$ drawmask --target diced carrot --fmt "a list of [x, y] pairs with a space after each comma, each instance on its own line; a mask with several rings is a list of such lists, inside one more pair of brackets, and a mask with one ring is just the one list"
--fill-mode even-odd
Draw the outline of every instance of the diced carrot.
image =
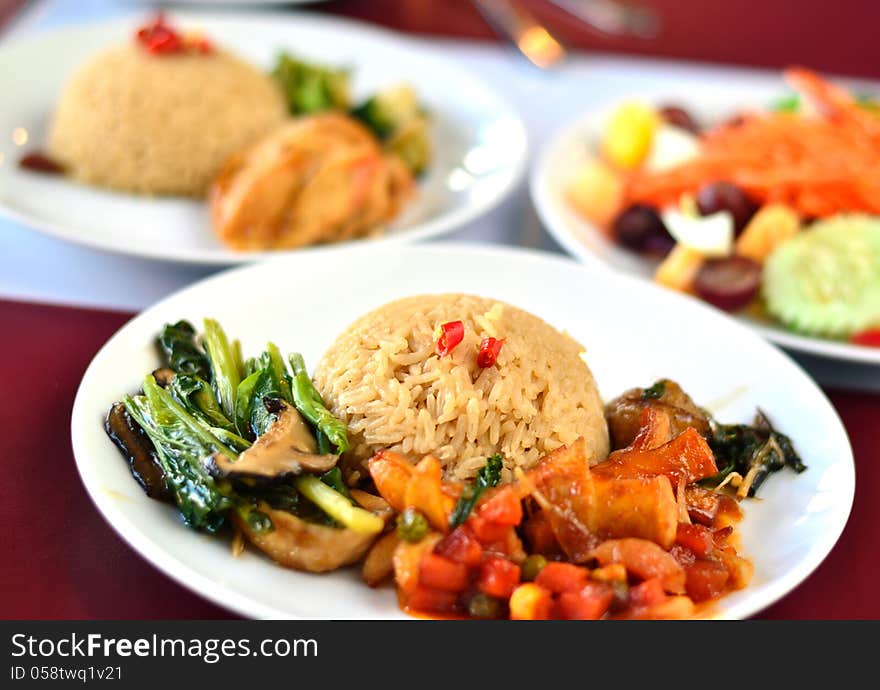
[[524, 583], [517, 587], [510, 596], [509, 604], [510, 618], [514, 620], [546, 620], [550, 618], [552, 602], [551, 593], [546, 589], [534, 583]]
[[483, 593], [500, 598], [508, 598], [520, 582], [520, 567], [514, 563], [504, 558], [490, 557], [485, 560], [481, 566], [477, 586]]
[[659, 578], [652, 578], [630, 588], [629, 591], [629, 602], [632, 607], [644, 607], [653, 606], [662, 602], [667, 598], [662, 584]]
[[521, 502], [512, 487], [505, 487], [481, 505], [478, 510], [480, 516], [489, 521], [499, 524], [511, 526], [517, 525], [521, 522], [523, 514]]
[[478, 514], [472, 514], [468, 519], [466, 524], [480, 543], [484, 546], [505, 540], [511, 527], [488, 520]]
[[608, 585], [593, 582], [589, 582], [581, 590], [561, 593], [556, 602], [556, 610], [560, 618], [570, 620], [595, 620], [600, 618], [608, 609], [614, 597], [613, 589]]
[[407, 607], [414, 610], [431, 613], [450, 613], [455, 610], [458, 598], [458, 594], [422, 586], [418, 586], [409, 596], [406, 602]]
[[577, 591], [583, 588], [589, 580], [590, 574], [586, 568], [567, 563], [557, 562], [549, 562], [539, 573], [535, 581], [539, 585], [554, 593], [560, 593], [568, 591]]
[[461, 563], [469, 567], [473, 567], [481, 564], [483, 548], [466, 527], [462, 526], [457, 528], [439, 542], [434, 549], [435, 553], [457, 563]]
[[705, 526], [694, 524], [679, 523], [677, 527], [676, 538], [676, 543], [688, 548], [698, 556], [703, 557], [709, 554], [712, 550], [714, 546], [713, 532]]
[[427, 553], [422, 556], [419, 571], [419, 585], [448, 592], [461, 592], [468, 586], [468, 570], [464, 564], [455, 562], [434, 553]]
[[729, 579], [728, 571], [724, 564], [711, 560], [697, 560], [691, 565], [685, 568], [686, 578], [686, 593], [694, 601], [698, 602], [716, 597], [723, 592]]

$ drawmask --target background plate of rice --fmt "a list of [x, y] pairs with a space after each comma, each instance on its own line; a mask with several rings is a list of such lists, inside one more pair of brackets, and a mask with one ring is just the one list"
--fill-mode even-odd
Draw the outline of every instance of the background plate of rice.
[[353, 321], [388, 302], [416, 295], [456, 292], [491, 298], [525, 309], [581, 343], [603, 400], [609, 400], [630, 387], [649, 384], [663, 375], [673, 378], [723, 422], [748, 422], [759, 405], [780, 429], [791, 436], [809, 469], [801, 475], [780, 471], [762, 487], [761, 500], [747, 501], [741, 528], [744, 554], [755, 563], [755, 578], [747, 589], [729, 595], [705, 613], [715, 617], [744, 618], [773, 603], [809, 575], [829, 552], [846, 524], [854, 493], [854, 466], [850, 445], [838, 416], [819, 388], [790, 359], [753, 332], [702, 303], [625, 276], [589, 269], [568, 259], [522, 250], [443, 245], [437, 246], [363, 247], [322, 262], [304, 254], [225, 272], [174, 294], [136, 317], [108, 341], [86, 371], [75, 401], [71, 425], [73, 447], [82, 482], [105, 519], [132, 547], [164, 573], [199, 594], [244, 616], [345, 619], [403, 618], [391, 586], [373, 590], [362, 584], [358, 567], [318, 576], [284, 569], [250, 549], [234, 560], [228, 542], [185, 529], [172, 508], [147, 498], [131, 477], [126, 464], [101, 427], [110, 404], [139, 386], [144, 375], [160, 364], [152, 342], [164, 323], [186, 318], [199, 325], [204, 317], [218, 318], [231, 337], [241, 338], [244, 353], [256, 351], [271, 339], [285, 352], [302, 351], [311, 373], [332, 343]]
[[[411, 83], [432, 115], [433, 161], [419, 181], [416, 195], [380, 236], [329, 246], [338, 249], [366, 243], [393, 243], [421, 239], [456, 229], [499, 203], [524, 175], [527, 152], [525, 128], [513, 109], [488, 87], [434, 49], [394, 33], [355, 22], [307, 14], [173, 12], [168, 19], [183, 30], [197, 30], [259, 69], [270, 70], [278, 53], [285, 50], [304, 59], [333, 66], [352, 68], [353, 99], [358, 102], [378, 88], [404, 82]], [[16, 95], [0, 112], [0, 212], [32, 229], [97, 249], [136, 256], [191, 263], [234, 264], [280, 254], [276, 252], [235, 252], [222, 245], [211, 228], [207, 203], [175, 197], [149, 197], [109, 191], [80, 184], [66, 178], [21, 170], [17, 164], [23, 153], [46, 149], [47, 130], [64, 84], [79, 66], [110, 46], [128, 42], [147, 15], [138, 11], [125, 20], [69, 28], [26, 39], [6, 42], [0, 50], [0, 90]], [[25, 68], [28, 79], [19, 78]]]

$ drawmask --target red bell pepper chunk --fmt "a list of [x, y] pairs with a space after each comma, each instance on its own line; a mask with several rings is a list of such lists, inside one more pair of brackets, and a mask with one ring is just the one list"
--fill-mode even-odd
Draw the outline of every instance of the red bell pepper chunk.
[[498, 524], [510, 526], [518, 525], [521, 521], [523, 516], [522, 506], [519, 498], [511, 487], [505, 487], [481, 505], [478, 511], [480, 516], [485, 519]]
[[595, 620], [600, 618], [608, 609], [614, 597], [613, 589], [609, 586], [601, 583], [589, 582], [580, 590], [564, 592], [559, 595], [556, 604], [557, 613], [560, 618], [570, 620]]
[[509, 598], [520, 582], [520, 567], [511, 561], [498, 557], [488, 557], [481, 566], [477, 585], [478, 589], [487, 595], [505, 599]]
[[695, 524], [679, 523], [677, 527], [676, 538], [676, 543], [689, 549], [695, 554], [700, 557], [704, 557], [710, 553], [714, 546], [714, 539], [712, 531], [704, 526]]
[[463, 591], [468, 585], [468, 567], [461, 563], [457, 563], [433, 553], [425, 553], [422, 558], [419, 569], [419, 585], [444, 591], [456, 593]]
[[418, 611], [433, 613], [450, 613], [454, 611], [456, 607], [458, 598], [458, 594], [419, 585], [412, 593], [407, 600], [406, 604], [408, 608]]
[[637, 608], [642, 607], [646, 607], [661, 603], [666, 599], [666, 594], [662, 582], [659, 578], [652, 578], [630, 588], [629, 591], [629, 601], [630, 605]]
[[537, 584], [556, 594], [571, 591], [580, 591], [589, 581], [590, 575], [586, 568], [563, 562], [550, 562], [545, 565], [535, 580]]
[[863, 331], [852, 336], [850, 341], [854, 344], [871, 347], [880, 347], [880, 328], [874, 328]]
[[457, 563], [461, 563], [469, 567], [475, 567], [481, 563], [483, 550], [480, 544], [467, 528], [462, 526], [457, 528], [439, 542], [434, 548], [435, 553]]
[[693, 601], [704, 601], [715, 597], [723, 592], [729, 579], [729, 572], [722, 563], [711, 560], [698, 560], [685, 568], [686, 578], [686, 591]]

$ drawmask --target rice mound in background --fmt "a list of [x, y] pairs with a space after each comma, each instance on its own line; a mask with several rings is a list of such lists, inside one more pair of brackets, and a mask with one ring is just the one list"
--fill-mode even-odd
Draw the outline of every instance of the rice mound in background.
[[283, 95], [269, 76], [226, 52], [152, 56], [133, 43], [113, 48], [92, 59], [75, 73], [64, 89], [51, 125], [48, 144], [51, 157], [63, 164], [76, 179], [88, 184], [142, 194], [201, 196], [228, 157], [281, 124], [287, 115]]
[[[590, 370], [581, 357], [583, 346], [527, 311], [490, 299], [461, 294], [413, 296], [384, 306], [360, 318], [340, 335], [323, 357], [315, 372], [315, 383], [333, 413], [347, 423], [352, 447], [343, 459], [349, 471], [364, 473], [365, 462], [377, 451], [386, 447], [417, 460], [428, 453], [440, 458], [446, 479], [463, 480], [472, 478], [492, 453], [501, 452], [505, 458], [504, 480], [511, 481], [514, 467], [530, 468], [545, 454], [584, 436], [592, 463], [605, 459], [610, 447], [603, 405]], [[458, 320], [464, 322], [465, 338], [450, 354], [439, 358], [434, 348], [439, 325]], [[481, 339], [491, 336], [505, 339], [495, 366], [483, 369], [476, 364]]]

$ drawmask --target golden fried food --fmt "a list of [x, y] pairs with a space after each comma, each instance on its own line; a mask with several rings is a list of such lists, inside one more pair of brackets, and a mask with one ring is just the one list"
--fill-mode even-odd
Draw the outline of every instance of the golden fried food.
[[340, 241], [362, 236], [379, 229], [396, 215], [414, 188], [412, 176], [398, 157], [384, 152], [376, 138], [358, 122], [342, 114], [330, 113], [296, 119], [284, 125], [254, 145], [235, 155], [228, 161], [215, 181], [210, 192], [210, 208], [214, 228], [220, 240], [235, 250], [259, 250], [293, 248], [314, 244]]

